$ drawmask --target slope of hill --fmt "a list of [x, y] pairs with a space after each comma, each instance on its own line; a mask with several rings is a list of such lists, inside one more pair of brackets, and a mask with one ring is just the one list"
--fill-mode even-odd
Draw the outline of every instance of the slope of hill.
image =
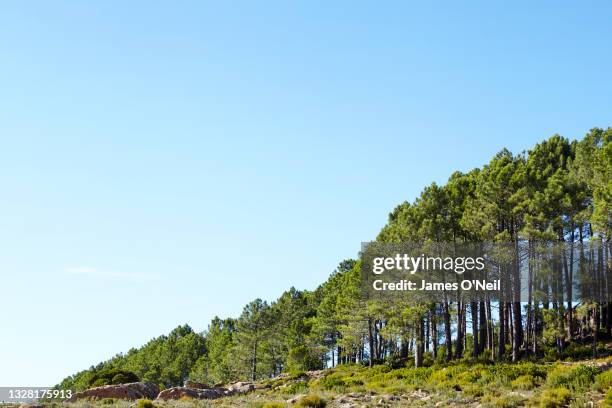
[[[142, 346], [62, 380], [61, 388], [79, 390], [116, 381], [99, 373], [121, 370], [164, 387], [181, 386], [186, 379], [210, 385], [241, 380], [269, 381], [273, 389], [242, 398], [276, 399], [286, 402], [289, 394], [317, 393], [339, 407], [343, 398], [349, 404], [370, 403], [382, 397], [389, 405], [415, 404], [454, 401], [458, 403], [509, 406], [537, 403], [547, 406], [561, 406], [584, 397], [591, 401], [600, 401], [609, 384], [610, 373], [600, 374], [594, 363], [576, 365], [551, 362], [601, 357], [609, 352], [603, 342], [612, 336], [612, 288], [610, 276], [612, 253], [612, 129], [592, 129], [581, 141], [572, 141], [556, 135], [517, 156], [503, 149], [487, 165], [466, 173], [453, 173], [445, 186], [429, 185], [413, 203], [405, 202], [395, 208], [376, 240], [381, 242], [462, 241], [540, 242], [545, 240], [580, 245], [584, 255], [575, 260], [578, 269], [588, 271], [584, 278], [595, 281], [604, 301], [591, 302], [573, 298], [572, 286], [558, 281], [554, 289], [565, 301], [545, 301], [533, 295], [527, 302], [466, 302], [456, 299], [435, 303], [365, 301], [360, 294], [360, 260], [343, 260], [328, 280], [313, 291], [301, 291], [291, 288], [270, 304], [258, 298], [247, 305], [239, 318], [214, 319], [204, 334], [195, 333], [187, 324]], [[522, 283], [540, 294], [554, 290], [543, 280], [535, 276]], [[304, 371], [322, 373], [321, 377], [303, 376]]]

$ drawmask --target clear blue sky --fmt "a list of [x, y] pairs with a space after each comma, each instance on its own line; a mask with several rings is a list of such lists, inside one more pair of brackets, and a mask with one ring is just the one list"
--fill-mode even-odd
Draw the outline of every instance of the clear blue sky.
[[555, 133], [576, 139], [593, 127], [612, 125], [612, 10], [608, 2], [450, 2], [429, 7], [428, 2], [281, 1], [251, 2], [11, 2], [0, 3], [0, 190], [0, 257], [1, 289], [0, 386], [53, 385], [67, 375], [136, 346], [185, 322], [201, 332], [213, 316], [237, 316], [245, 303], [257, 297], [272, 300], [289, 287], [312, 289], [327, 277], [341, 259], [356, 256], [361, 242], [375, 237], [395, 204], [412, 199], [431, 181], [444, 182], [451, 172], [480, 166], [504, 146], [518, 152]]

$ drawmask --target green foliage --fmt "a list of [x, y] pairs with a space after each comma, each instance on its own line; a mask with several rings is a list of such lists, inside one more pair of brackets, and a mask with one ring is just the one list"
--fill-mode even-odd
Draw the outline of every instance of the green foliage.
[[347, 385], [343, 379], [344, 374], [341, 372], [336, 372], [327, 375], [320, 380], [319, 385], [324, 389], [328, 390], [337, 389], [342, 389]]
[[[144, 381], [156, 382], [162, 387], [178, 386], [189, 379], [210, 385], [248, 379], [276, 379], [282, 373], [300, 373], [340, 365], [319, 381], [297, 380], [289, 387], [292, 392], [314, 387], [324, 390], [363, 389], [385, 392], [398, 392], [416, 387], [437, 387], [444, 390], [462, 390], [475, 397], [480, 396], [479, 385], [487, 392], [505, 388], [528, 390], [546, 382], [549, 388], [564, 387], [573, 391], [586, 389], [596, 374], [589, 368], [555, 366], [548, 378], [543, 367], [533, 363], [505, 364], [525, 357], [553, 361], [590, 358], [593, 353], [591, 347], [573, 342], [568, 334], [569, 324], [575, 325], [572, 332], [592, 336], [597, 305], [584, 303], [570, 314], [566, 302], [543, 308], [542, 293], [553, 288], [541, 287], [546, 280], [538, 276], [532, 282], [520, 281], [521, 286], [534, 288], [531, 314], [511, 309], [505, 313], [512, 325], [507, 333], [499, 318], [504, 307], [486, 302], [459, 309], [457, 300], [428, 304], [407, 296], [394, 300], [366, 300], [361, 295], [361, 260], [348, 259], [341, 262], [331, 276], [313, 292], [290, 288], [271, 304], [258, 298], [246, 305], [239, 319], [213, 319], [204, 335], [196, 333], [187, 325], [179, 326], [168, 335], [155, 338], [139, 349], [133, 349], [63, 380], [59, 387], [78, 391], [94, 386], [133, 381], [132, 374]], [[466, 173], [454, 172], [444, 185], [433, 183], [425, 187], [413, 202], [404, 202], [393, 209], [376, 240], [387, 243], [414, 242], [530, 242], [562, 241], [576, 243], [610, 242], [612, 230], [612, 129], [593, 129], [580, 141], [573, 142], [556, 134], [525, 153], [515, 155], [504, 148], [481, 168]], [[496, 350], [478, 350], [466, 323], [475, 317], [463, 315], [478, 309], [487, 311], [487, 324], [495, 333]], [[604, 262], [594, 249], [596, 263], [584, 268], [580, 259], [574, 259], [576, 276], [586, 283], [592, 276], [579, 275], [602, 271]], [[510, 344], [510, 333], [524, 332], [524, 340], [535, 344]], [[423, 351], [427, 331], [431, 350], [434, 337], [437, 353]], [[511, 404], [510, 397], [489, 393], [500, 400], [494, 404]], [[566, 299], [565, 277], [558, 285], [560, 298]], [[528, 315], [532, 324], [529, 328], [521, 326]], [[611, 352], [603, 346], [597, 352]], [[376, 366], [369, 370], [363, 368], [366, 364]], [[537, 348], [536, 356], [527, 352]], [[488, 365], [495, 358], [496, 365]]]
[[481, 399], [484, 406], [488, 407], [497, 408], [513, 408], [525, 405], [524, 404], [525, 398], [519, 395], [502, 395], [498, 396], [492, 395], [488, 395]]
[[588, 389], [594, 381], [596, 376], [599, 372], [597, 368], [588, 365], [568, 366], [559, 365], [547, 375], [546, 384], [551, 387], [564, 387], [571, 390], [578, 391]]
[[101, 386], [115, 384], [121, 384], [134, 382], [138, 382], [139, 380], [138, 376], [131, 372], [123, 370], [110, 368], [100, 370], [89, 377], [88, 384], [88, 388]]
[[612, 388], [609, 388], [605, 395], [604, 401], [602, 405], [603, 408], [612, 408]]
[[529, 390], [533, 389], [536, 385], [536, 383], [535, 379], [532, 375], [528, 374], [524, 375], [522, 375], [511, 381], [512, 388], [517, 389], [525, 390]]
[[295, 405], [295, 407], [314, 408], [323, 408], [327, 405], [325, 400], [320, 397], [321, 396], [315, 395], [307, 395], [299, 399]]
[[389, 368], [393, 369], [397, 369], [405, 366], [406, 364], [406, 360], [398, 355], [396, 354], [390, 354], [385, 360], [384, 364], [388, 366]]
[[321, 368], [321, 359], [314, 353], [312, 349], [302, 344], [303, 345], [296, 346], [290, 349], [287, 356], [286, 367], [289, 372], [299, 372], [311, 370], [315, 370]]
[[571, 399], [571, 392], [566, 388], [560, 387], [556, 387], [558, 388], [547, 389], [543, 392], [540, 398], [540, 408], [559, 408], [563, 407], [567, 405]]
[[205, 346], [206, 354], [200, 356], [190, 371], [189, 376], [191, 380], [206, 384], [225, 383], [230, 381], [236, 377], [236, 371], [231, 356], [232, 350], [235, 346], [235, 339], [236, 323], [234, 319], [222, 319], [215, 317], [209, 325], [205, 338]]
[[[94, 386], [111, 384], [115, 381], [122, 382], [145, 381], [160, 383], [170, 386], [177, 386], [182, 384], [199, 358], [205, 354], [205, 343], [204, 336], [194, 332], [187, 324], [176, 328], [168, 335], [155, 338], [139, 349], [131, 349], [126, 355], [118, 355], [111, 359], [87, 370], [78, 373], [63, 380], [59, 388], [81, 391]], [[122, 374], [115, 378], [116, 374]]]
[[308, 381], [298, 381], [294, 383], [285, 388], [284, 391], [290, 394], [296, 394], [304, 392], [308, 389]]
[[285, 408], [286, 406], [286, 404], [279, 402], [267, 402], [261, 407], [264, 408]]
[[596, 386], [599, 390], [604, 391], [610, 389], [612, 389], [612, 370], [608, 370], [599, 374], [595, 377], [595, 382]]
[[153, 402], [151, 400], [147, 399], [140, 399], [137, 401], [136, 408], [155, 408], [155, 406]]

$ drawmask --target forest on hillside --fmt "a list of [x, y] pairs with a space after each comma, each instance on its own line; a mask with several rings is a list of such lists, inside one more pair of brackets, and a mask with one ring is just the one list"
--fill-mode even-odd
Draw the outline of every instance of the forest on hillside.
[[[525, 359], [550, 361], [587, 358], [610, 352], [600, 342], [612, 336], [612, 197], [612, 129], [594, 128], [579, 141], [555, 135], [519, 155], [503, 149], [485, 165], [466, 173], [454, 172], [445, 185], [430, 184], [413, 202], [400, 203], [392, 212], [376, 238], [377, 242], [558, 242], [579, 248], [595, 260], [586, 272], [601, 291], [598, 302], [572, 298], [572, 285], [563, 280], [552, 286], [536, 275], [523, 282], [514, 280], [512, 291], [526, 285], [530, 289], [527, 301], [496, 302], [484, 300], [471, 302], [456, 298], [423, 303], [363, 299], [360, 284], [360, 259], [343, 260], [328, 279], [313, 291], [289, 289], [273, 302], [256, 299], [247, 304], [239, 318], [214, 318], [204, 333], [196, 333], [187, 325], [177, 327], [171, 332], [63, 380], [59, 387], [78, 390], [133, 378], [159, 383], [166, 387], [179, 385], [188, 379], [208, 384], [225, 383], [236, 380], [273, 378], [284, 372], [300, 372], [349, 363], [368, 365], [423, 366], [455, 360], [514, 362]], [[579, 256], [558, 265], [561, 271], [570, 271], [583, 259]], [[538, 295], [550, 291], [561, 292], [565, 301], [553, 301]]]

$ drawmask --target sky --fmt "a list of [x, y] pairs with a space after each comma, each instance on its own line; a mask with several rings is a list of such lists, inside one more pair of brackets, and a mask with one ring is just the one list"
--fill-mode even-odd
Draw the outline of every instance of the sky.
[[485, 163], [504, 146], [517, 153], [556, 133], [578, 139], [591, 128], [612, 126], [612, 7], [609, 2], [366, 2], [352, 1], [178, 2], [136, 1], [64, 2], [0, 2], [0, 319], [0, 386], [47, 386], [186, 323], [203, 332], [213, 316], [237, 317], [246, 303], [258, 297], [271, 301], [290, 287], [313, 289], [325, 280], [341, 260], [357, 256], [361, 242], [374, 239], [396, 204], [414, 199], [429, 182], [443, 183], [454, 170], [468, 171]]

